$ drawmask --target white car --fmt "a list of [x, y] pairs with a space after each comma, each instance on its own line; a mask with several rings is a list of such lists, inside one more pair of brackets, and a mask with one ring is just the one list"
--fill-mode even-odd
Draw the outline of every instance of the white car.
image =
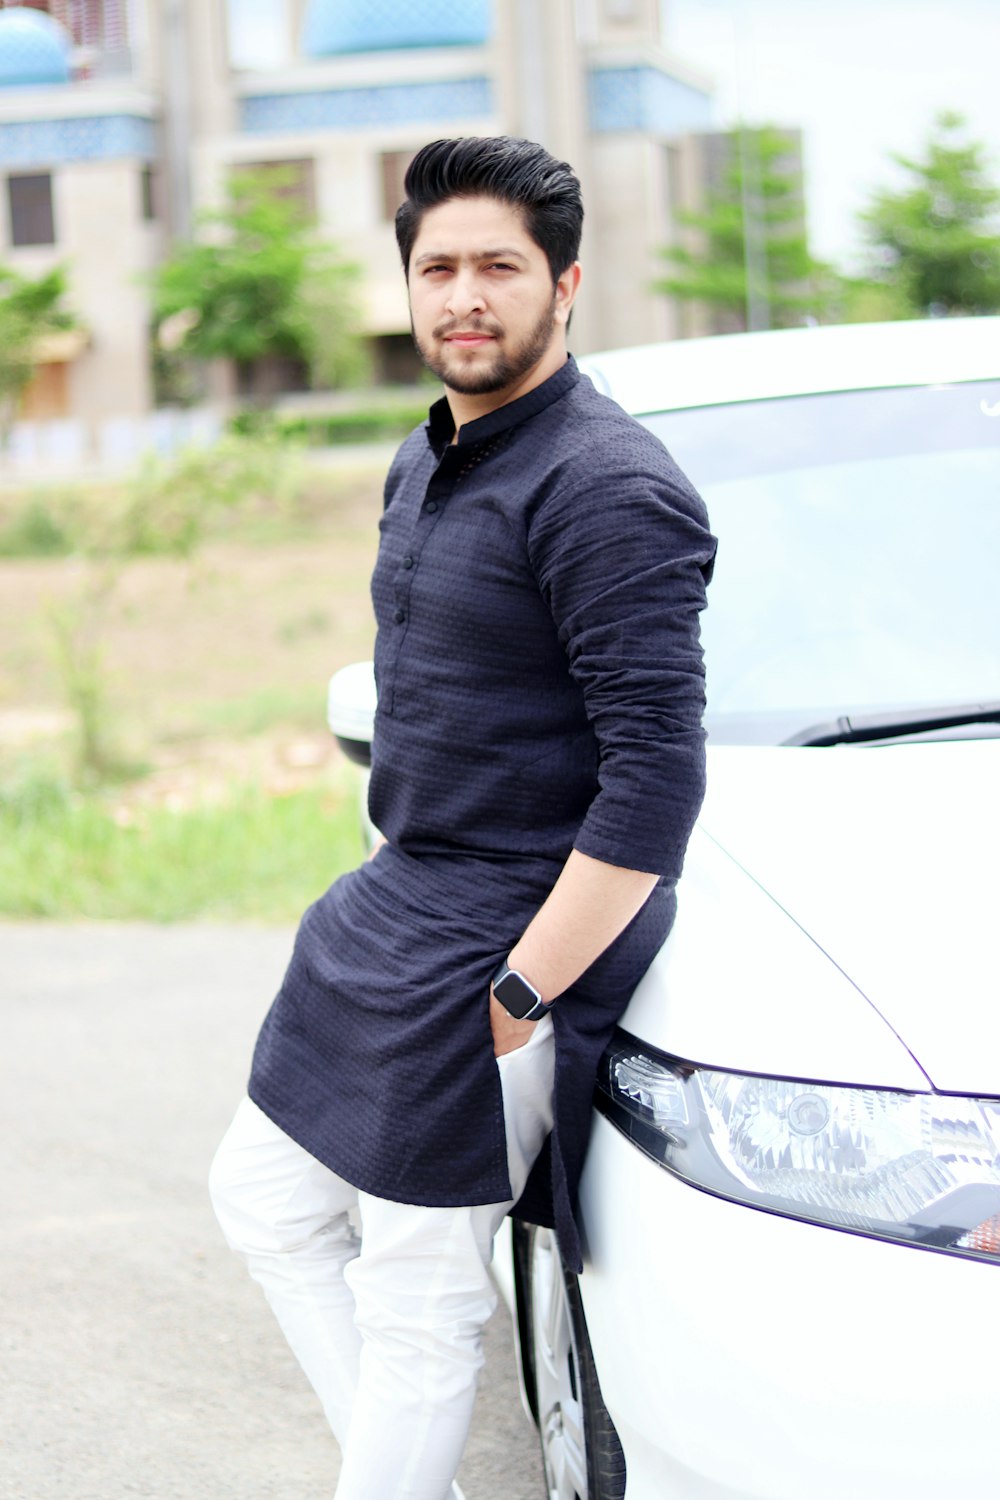
[[[996, 1367], [1000, 1335], [1000, 1121], [1000, 318], [755, 333], [614, 352], [582, 362], [592, 380], [658, 434], [705, 497], [721, 547], [703, 628], [708, 672], [709, 792], [688, 852], [675, 927], [632, 999], [601, 1067], [581, 1196], [585, 1272], [566, 1279], [550, 1232], [515, 1224], [497, 1274], [517, 1315], [525, 1398], [539, 1426], [550, 1500], [925, 1500], [1000, 1492]], [[363, 743], [372, 712], [344, 721], [351, 679], [335, 678], [330, 722]]]

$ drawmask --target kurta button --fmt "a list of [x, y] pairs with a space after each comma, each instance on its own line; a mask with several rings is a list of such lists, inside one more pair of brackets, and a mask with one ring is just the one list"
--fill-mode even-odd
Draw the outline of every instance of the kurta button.
[[405, 612], [402, 608], [398, 608], [395, 612], [394, 619], [397, 624], [402, 624], [405, 620], [406, 617]]
[[438, 508], [438, 505], [436, 501], [432, 499], [427, 501], [425, 507], [426, 511], [432, 514], [436, 512]]
[[414, 563], [413, 557], [408, 555], [403, 558], [402, 565], [404, 569], [409, 569], [413, 567]]

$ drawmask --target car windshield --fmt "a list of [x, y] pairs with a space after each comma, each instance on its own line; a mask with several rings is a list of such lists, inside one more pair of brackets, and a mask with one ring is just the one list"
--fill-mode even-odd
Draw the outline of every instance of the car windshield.
[[713, 741], [779, 741], [805, 726], [845, 714], [1000, 700], [1000, 384], [999, 380], [937, 387], [872, 390], [705, 407], [643, 417], [704, 496], [721, 546], [703, 625], [708, 677], [708, 730]]

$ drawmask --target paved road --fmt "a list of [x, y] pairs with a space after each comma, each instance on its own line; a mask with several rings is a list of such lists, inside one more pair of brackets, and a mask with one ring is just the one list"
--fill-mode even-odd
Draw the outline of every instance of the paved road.
[[[8, 924], [0, 924], [0, 1297], [0, 1495], [5, 1500], [115, 1500], [331, 1500], [337, 1468], [337, 1448], [261, 1297], [220, 1239], [203, 1187], [208, 1162], [243, 1087], [253, 1037], [287, 960], [291, 932], [246, 927]], [[460, 1476], [469, 1500], [540, 1500], [544, 1492], [534, 1431], [519, 1405], [507, 1315], [502, 1309], [488, 1328], [487, 1357], [470, 1443]]]

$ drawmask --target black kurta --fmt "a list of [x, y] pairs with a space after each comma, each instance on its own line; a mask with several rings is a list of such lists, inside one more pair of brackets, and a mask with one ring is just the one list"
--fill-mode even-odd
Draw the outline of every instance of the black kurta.
[[571, 361], [525, 396], [463, 427], [456, 445], [450, 409], [443, 399], [402, 446], [389, 472], [372, 593], [378, 627], [375, 658], [378, 698], [370, 792], [371, 817], [390, 842], [373, 860], [341, 878], [305, 913], [287, 975], [257, 1040], [250, 1096], [283, 1129], [325, 1164], [364, 1191], [402, 1202], [454, 1206], [509, 1198], [500, 1085], [488, 1019], [488, 981], [549, 892], [572, 848], [611, 864], [656, 873], [663, 878], [637, 918], [555, 1006], [555, 1127], [516, 1212], [556, 1227], [568, 1266], [581, 1265], [572, 1205], [586, 1144], [597, 1060], [632, 992], [671, 927], [675, 887], [704, 788], [703, 673], [697, 623], [715, 551], [702, 502], [659, 442], [592, 387]]

